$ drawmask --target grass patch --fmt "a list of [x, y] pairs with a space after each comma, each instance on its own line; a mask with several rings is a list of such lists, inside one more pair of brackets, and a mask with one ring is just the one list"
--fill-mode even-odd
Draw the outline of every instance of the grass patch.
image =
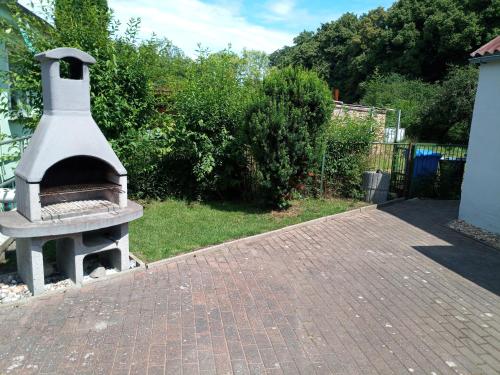
[[341, 199], [306, 199], [293, 201], [291, 207], [286, 211], [271, 211], [249, 203], [231, 202], [190, 203], [178, 200], [170, 200], [148, 203], [145, 207], [144, 217], [130, 224], [130, 231], [131, 251], [145, 261], [150, 262], [230, 240], [257, 234], [320, 217], [338, 213], [364, 205], [363, 202]]

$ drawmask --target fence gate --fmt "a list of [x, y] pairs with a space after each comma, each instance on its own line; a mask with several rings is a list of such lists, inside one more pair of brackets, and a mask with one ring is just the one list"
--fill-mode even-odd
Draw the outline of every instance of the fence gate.
[[422, 197], [444, 199], [459, 199], [466, 159], [467, 145], [447, 145], [424, 143], [373, 143], [369, 159], [370, 169], [383, 171], [391, 174], [391, 179], [389, 192], [392, 198], [399, 197]]
[[372, 147], [369, 159], [369, 168], [372, 170], [379, 170], [385, 172], [390, 173], [391, 177], [389, 191], [391, 198], [402, 197], [406, 196], [409, 183], [408, 177], [409, 175], [409, 166], [410, 144], [402, 143], [377, 143], [372, 143]]
[[397, 144], [393, 144], [392, 156], [391, 169], [391, 178], [390, 187], [389, 191], [397, 197], [401, 197], [406, 195], [409, 182], [408, 180], [409, 164], [409, 160], [408, 156], [410, 153], [410, 144], [399, 144], [395, 143]]

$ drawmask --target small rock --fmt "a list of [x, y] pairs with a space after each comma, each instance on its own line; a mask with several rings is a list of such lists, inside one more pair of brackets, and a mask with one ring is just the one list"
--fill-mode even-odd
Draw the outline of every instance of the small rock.
[[17, 294], [18, 293], [22, 293], [24, 291], [25, 287], [25, 285], [16, 285], [16, 286], [12, 288], [12, 292]]
[[100, 266], [93, 270], [89, 275], [92, 278], [101, 278], [105, 276], [106, 274], [106, 270], [104, 267]]
[[137, 263], [134, 259], [130, 259], [129, 264], [129, 269], [133, 269], [133, 268], [137, 267]]

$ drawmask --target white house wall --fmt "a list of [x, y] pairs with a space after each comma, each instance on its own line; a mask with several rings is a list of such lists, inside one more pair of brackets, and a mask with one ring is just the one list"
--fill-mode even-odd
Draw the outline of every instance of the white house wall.
[[466, 167], [462, 190], [459, 218], [473, 225], [500, 234], [500, 60], [495, 60], [481, 64], [478, 87], [475, 102], [469, 142]]

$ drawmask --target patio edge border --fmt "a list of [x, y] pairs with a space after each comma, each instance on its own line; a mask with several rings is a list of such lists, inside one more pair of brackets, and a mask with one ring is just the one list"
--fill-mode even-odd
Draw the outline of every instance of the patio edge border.
[[[217, 250], [229, 245], [236, 243], [242, 243], [269, 236], [279, 233], [284, 233], [291, 230], [317, 223], [320, 223], [336, 219], [340, 217], [349, 216], [367, 211], [369, 211], [406, 201], [406, 198], [397, 198], [380, 204], [373, 204], [353, 209], [343, 212], [317, 218], [270, 231], [265, 232], [249, 236], [231, 240], [199, 249], [149, 263], [145, 262], [144, 261], [146, 270], [153, 269], [168, 263], [177, 261], [210, 251]], [[414, 200], [419, 198], [411, 198], [410, 200]]]
[[[63, 289], [48, 291], [37, 296], [31, 296], [28, 298], [8, 303], [0, 304], [0, 309], [7, 308], [15, 308], [33, 302], [50, 298], [55, 296], [64, 294], [70, 290], [77, 290], [85, 287], [89, 285], [109, 281], [116, 278], [130, 276], [139, 272], [147, 272], [149, 268], [154, 269], [163, 265], [210, 251], [217, 250], [234, 243], [250, 241], [255, 239], [273, 235], [279, 233], [283, 233], [293, 229], [317, 223], [333, 220], [340, 217], [349, 216], [369, 211], [399, 203], [405, 201], [405, 198], [398, 198], [381, 204], [373, 204], [353, 209], [343, 212], [318, 218], [284, 227], [274, 230], [221, 243], [178, 255], [170, 258], [163, 259], [150, 263], [146, 263], [136, 256], [130, 253], [131, 257], [138, 262], [139, 266], [135, 268], [120, 272], [98, 279], [88, 281], [80, 287], [73, 285]], [[410, 201], [419, 199], [417, 198], [411, 198]]]

